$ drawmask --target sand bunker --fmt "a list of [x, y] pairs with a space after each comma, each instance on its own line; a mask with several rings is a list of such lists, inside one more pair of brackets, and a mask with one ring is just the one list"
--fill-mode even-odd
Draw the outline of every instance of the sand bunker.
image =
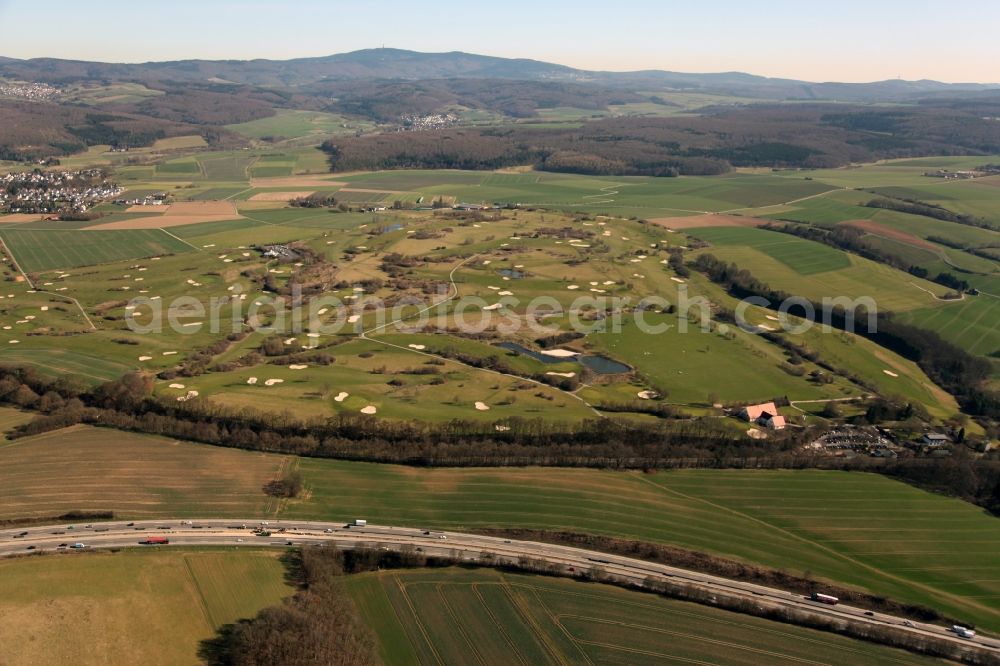
[[576, 372], [555, 372], [551, 371], [546, 373], [547, 376], [554, 376], [566, 378], [572, 378], [576, 376]]
[[899, 376], [898, 374], [889, 370], [883, 370], [883, 373], [891, 377], [895, 378]]
[[377, 409], [374, 405], [370, 405], [361, 409], [360, 412], [367, 415], [373, 415], [377, 413]]
[[249, 377], [246, 383], [249, 385], [253, 385], [257, 384], [258, 378], [256, 377]]
[[553, 349], [549, 350], [543, 350], [539, 353], [543, 355], [550, 356], [556, 358], [574, 358], [578, 356], [578, 352], [562, 349]]
[[169, 385], [169, 388], [174, 389], [184, 389], [186, 388], [184, 384], [174, 383], [173, 383]]
[[652, 390], [645, 390], [637, 393], [637, 395], [640, 399], [647, 400], [651, 400], [656, 399], [660, 396], [658, 393]]
[[348, 396], [349, 398], [349, 393], [345, 392], [341, 392], [336, 396], [335, 395], [334, 400], [339, 403], [344, 401]]
[[421, 351], [427, 348], [425, 347], [427, 346], [420, 344], [409, 344], [408, 347], [415, 350]]
[[287, 367], [292, 370], [303, 370], [308, 368], [308, 365], [304, 364], [292, 364]]
[[278, 384], [285, 382], [283, 381], [285, 380], [281, 379], [271, 378], [273, 379], [269, 379], [264, 382], [265, 386], [272, 386]]
[[489, 411], [490, 407], [486, 404], [482, 402], [478, 401], [475, 404], [475, 406], [476, 410], [481, 411]]

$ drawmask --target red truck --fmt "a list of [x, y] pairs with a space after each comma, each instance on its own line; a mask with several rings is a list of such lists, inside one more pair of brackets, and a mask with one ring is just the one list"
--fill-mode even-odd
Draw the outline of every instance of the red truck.
[[140, 544], [145, 545], [166, 545], [170, 543], [169, 539], [167, 537], [157, 536], [151, 536], [139, 542]]

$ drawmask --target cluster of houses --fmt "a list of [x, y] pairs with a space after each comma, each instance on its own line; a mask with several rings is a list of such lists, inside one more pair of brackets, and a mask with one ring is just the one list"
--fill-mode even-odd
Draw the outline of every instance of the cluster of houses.
[[448, 114], [416, 115], [403, 115], [400, 119], [401, 124], [398, 131], [411, 131], [416, 130], [439, 129], [450, 127], [459, 123], [460, 119], [457, 115], [449, 113]]
[[49, 213], [69, 211], [81, 213], [101, 202], [113, 199], [124, 191], [122, 187], [108, 181], [104, 172], [97, 168], [79, 171], [36, 171], [8, 174], [0, 177], [0, 212], [13, 213]]
[[161, 206], [166, 204], [167, 195], [164, 191], [139, 197], [114, 199], [114, 203], [118, 205], [129, 206]]
[[1000, 174], [1000, 165], [984, 165], [971, 170], [963, 170], [953, 171], [945, 169], [941, 169], [931, 172], [924, 173], [925, 177], [940, 178], [949, 180], [958, 179], [971, 179]]
[[13, 83], [0, 81], [0, 96], [13, 97], [32, 100], [46, 100], [60, 93], [58, 89], [47, 84], [41, 83]]
[[266, 245], [255, 248], [261, 252], [264, 258], [291, 260], [299, 258], [299, 253], [286, 245], [275, 244], [273, 245]]

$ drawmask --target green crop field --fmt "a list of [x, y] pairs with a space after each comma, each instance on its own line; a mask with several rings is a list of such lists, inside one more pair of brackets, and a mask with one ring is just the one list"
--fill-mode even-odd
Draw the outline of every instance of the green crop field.
[[243, 192], [249, 188], [245, 187], [213, 187], [196, 193], [189, 198], [192, 200], [200, 201], [221, 200], [228, 199]]
[[226, 126], [231, 130], [250, 138], [257, 139], [267, 138], [281, 140], [308, 138], [314, 138], [316, 143], [325, 138], [335, 134], [351, 133], [370, 127], [371, 123], [364, 121], [348, 120], [339, 115], [321, 112], [281, 109], [273, 116], [239, 124]]
[[916, 310], [907, 313], [906, 321], [936, 332], [944, 338], [974, 354], [981, 355], [989, 355], [1000, 350], [1000, 330], [996, 324], [1000, 319], [1000, 298], [983, 294], [979, 296], [967, 296], [964, 301], [926, 309]]
[[199, 157], [199, 162], [207, 180], [212, 181], [232, 182], [248, 180], [248, 169], [255, 157], [249, 155], [236, 155], [210, 156]]
[[177, 176], [175, 175], [186, 176], [196, 176], [201, 174], [198, 162], [192, 159], [183, 159], [175, 161], [162, 163], [156, 166], [156, 175]]
[[653, 664], [661, 663], [794, 664], [813, 661], [819, 652], [826, 664], [916, 664], [933, 662], [907, 653], [827, 634], [613, 587], [564, 580], [477, 570], [448, 569], [439, 571], [409, 571], [347, 576], [345, 588], [378, 638], [379, 653], [386, 666], [401, 664], [517, 663], [530, 664], [602, 663]]
[[847, 254], [825, 245], [786, 234], [748, 227], [721, 227], [693, 230], [692, 235], [715, 245], [753, 248], [786, 265], [800, 275], [812, 275], [846, 268], [851, 265]]
[[[765, 244], [777, 233], [752, 228], [743, 230], [747, 239], [740, 244], [719, 244], [702, 251], [725, 261], [734, 263], [773, 288], [817, 302], [827, 298], [847, 297], [851, 299], [872, 298], [879, 310], [898, 312], [936, 306], [949, 289], [935, 283], [918, 278], [883, 264], [812, 242], [789, 237], [806, 245], [770, 246]], [[810, 271], [810, 258], [832, 267], [828, 271], [802, 274], [796, 267]], [[692, 234], [709, 238], [718, 233], [717, 229], [697, 229]], [[848, 262], [846, 267], [833, 268], [833, 263]], [[722, 228], [722, 238], [728, 237], [729, 228]], [[764, 240], [765, 246], [760, 249], [753, 244]], [[831, 252], [841, 258], [834, 260]]]
[[2, 229], [0, 236], [22, 269], [27, 272], [36, 272], [79, 267], [156, 256], [189, 252], [193, 248], [162, 230], [153, 229], [102, 230], [98, 231], [74, 230], [36, 230]]
[[163, 516], [175, 512], [191, 515], [262, 515], [276, 508], [275, 500], [265, 495], [262, 489], [288, 462], [282, 457], [209, 448], [152, 437], [125, 434], [84, 427], [75, 428], [0, 444], [0, 465], [3, 482], [0, 486], [0, 516], [43, 517], [63, 514], [68, 510], [111, 510], [133, 516]]
[[11, 517], [54, 515], [76, 509], [114, 509], [119, 517], [199, 515], [344, 520], [362, 516], [375, 523], [448, 529], [500, 526], [567, 530], [667, 543], [855, 586], [905, 601], [926, 604], [994, 630], [1000, 628], [999, 527], [994, 519], [968, 503], [925, 492], [877, 475], [844, 472], [683, 470], [646, 474], [574, 469], [428, 469], [311, 459], [298, 461], [307, 487], [302, 499], [277, 502], [263, 494], [262, 486], [289, 462], [285, 457], [172, 442], [164, 439], [80, 427], [0, 445], [0, 514]]
[[271, 165], [253, 166], [251, 169], [251, 174], [253, 178], [273, 177], [288, 176], [292, 175], [293, 165], [289, 164], [284, 166], [278, 165]]
[[5, 663], [20, 664], [82, 663], [87, 664], [130, 665], [149, 661], [153, 651], [156, 663], [186, 665], [198, 662], [199, 642], [213, 637], [220, 626], [252, 617], [264, 607], [275, 604], [295, 591], [284, 582], [284, 567], [275, 552], [208, 550], [166, 552], [152, 549], [111, 554], [93, 553], [0, 560], [0, 618], [0, 635]]

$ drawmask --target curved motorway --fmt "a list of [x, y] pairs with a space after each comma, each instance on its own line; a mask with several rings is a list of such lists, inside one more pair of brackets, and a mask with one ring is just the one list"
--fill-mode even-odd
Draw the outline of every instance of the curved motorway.
[[[881, 626], [891, 625], [899, 630], [967, 646], [973, 645], [993, 651], [1000, 657], [1000, 640], [985, 635], [965, 640], [941, 626], [914, 622], [895, 616], [841, 604], [830, 606], [782, 590], [645, 561], [572, 547], [463, 533], [421, 530], [413, 528], [369, 525], [359, 527], [330, 522], [285, 520], [263, 522], [258, 520], [222, 519], [186, 520], [169, 519], [155, 521], [103, 522], [86, 525], [47, 525], [0, 530], [0, 556], [71, 550], [74, 544], [84, 544], [83, 550], [136, 547], [149, 536], [166, 536], [173, 546], [272, 546], [279, 547], [330, 544], [340, 548], [367, 546], [395, 549], [416, 548], [425, 554], [476, 560], [484, 553], [492, 553], [498, 562], [513, 562], [524, 556], [564, 567], [567, 572], [580, 573], [598, 566], [609, 574], [641, 585], [648, 579], [692, 585], [708, 591], [809, 611], [813, 615]], [[264, 525], [272, 534], [265, 537], [254, 534], [251, 529]]]

